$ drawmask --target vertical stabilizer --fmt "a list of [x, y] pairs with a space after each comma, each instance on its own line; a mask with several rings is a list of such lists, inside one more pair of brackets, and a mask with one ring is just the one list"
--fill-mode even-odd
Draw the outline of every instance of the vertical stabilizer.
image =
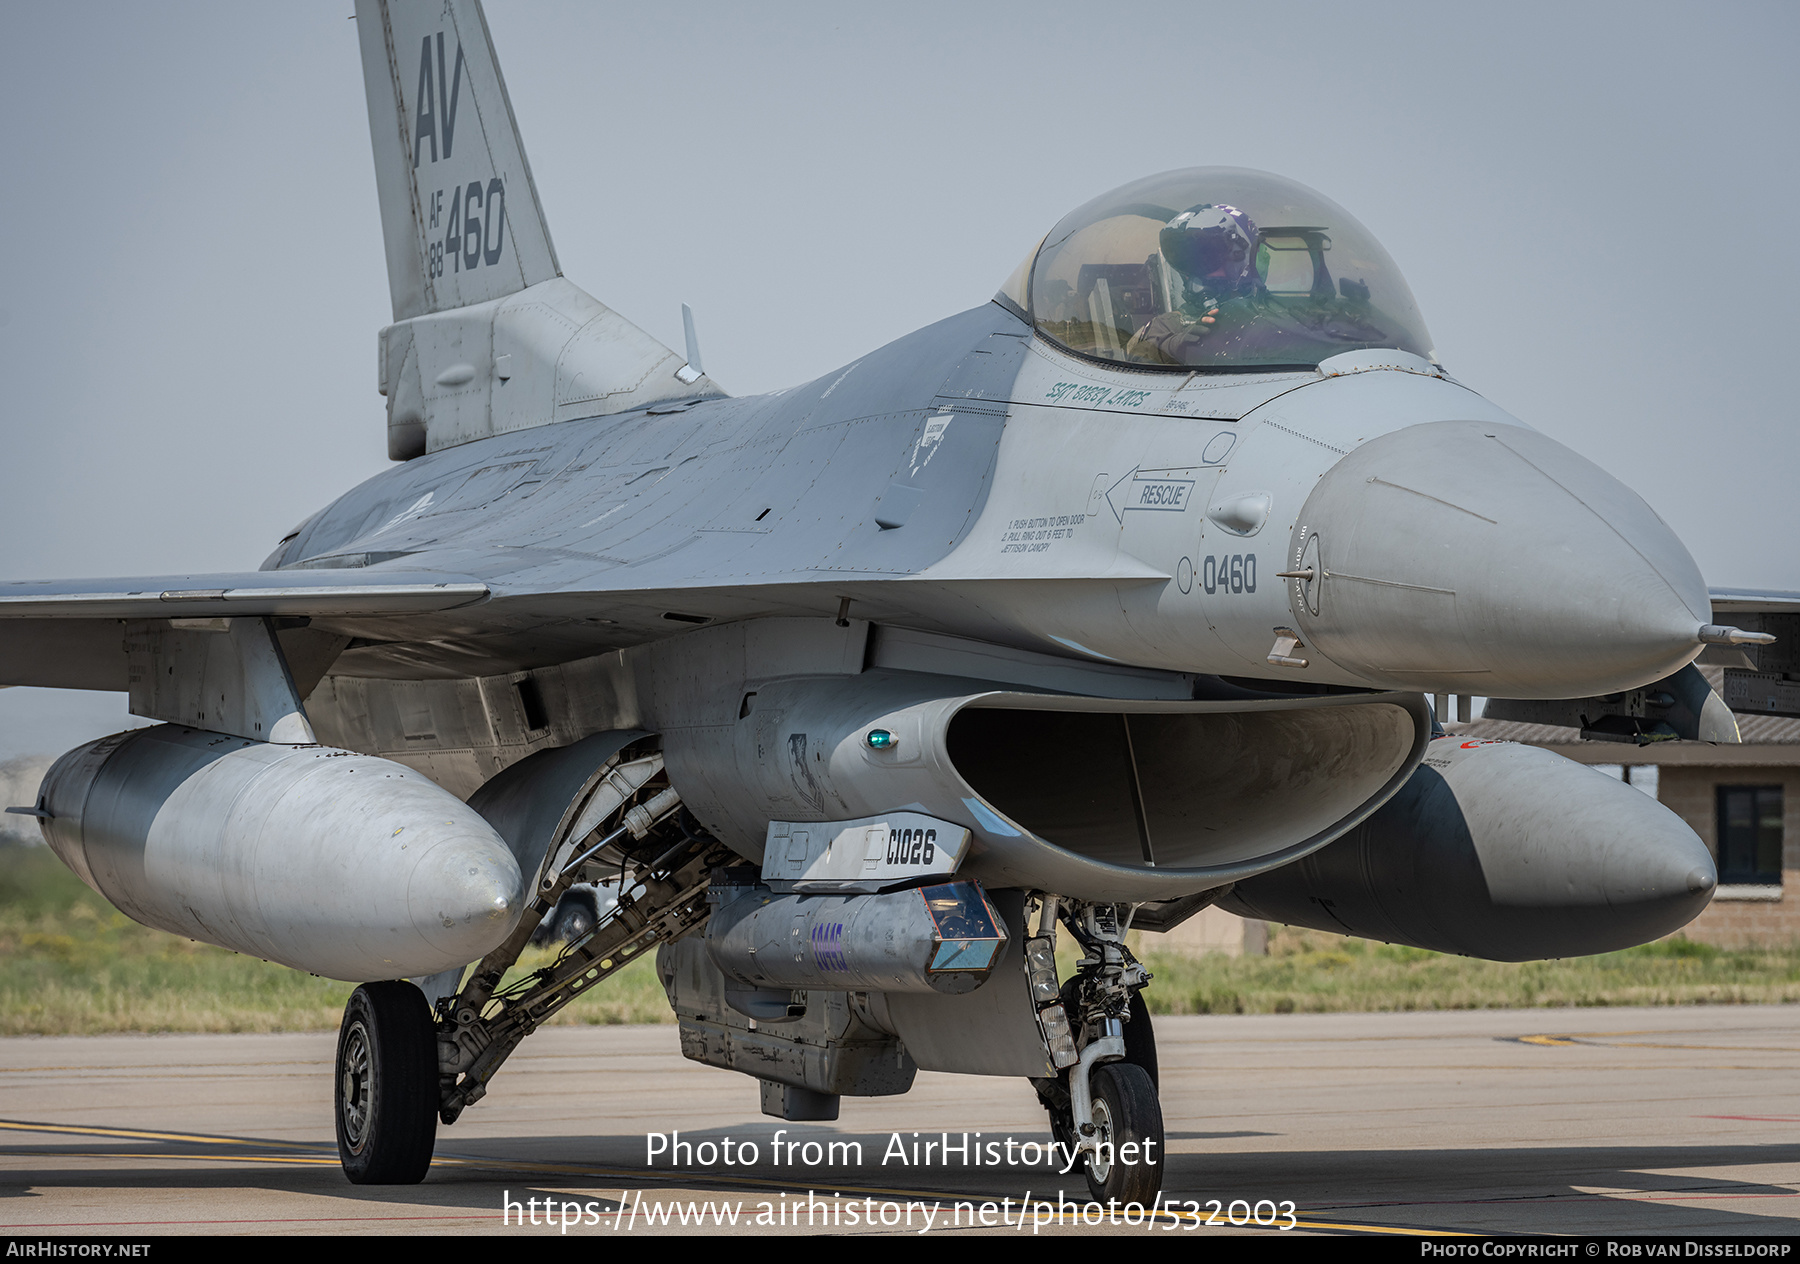
[[663, 400], [705, 398], [723, 393], [702, 371], [643, 331], [562, 277], [478, 0], [355, 0], [394, 318], [379, 337], [379, 389], [386, 398], [389, 457], [400, 461], [504, 432], [640, 409]]
[[355, 0], [394, 316], [395, 321], [499, 299], [559, 275], [560, 271], [481, 8], [475, 0]]

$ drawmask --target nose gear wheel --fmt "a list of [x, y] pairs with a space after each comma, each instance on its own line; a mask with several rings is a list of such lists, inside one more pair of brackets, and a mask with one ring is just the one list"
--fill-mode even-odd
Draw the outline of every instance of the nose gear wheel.
[[1093, 1076], [1094, 1093], [1092, 1111], [1098, 1144], [1088, 1157], [1085, 1174], [1091, 1197], [1100, 1203], [1112, 1199], [1149, 1205], [1161, 1187], [1164, 1127], [1157, 1091], [1143, 1067], [1127, 1062], [1114, 1062], [1097, 1067]]
[[1052, 935], [1058, 914], [1085, 951], [1074, 976], [1062, 984], [1058, 998], [1081, 1056], [1054, 1076], [1031, 1081], [1049, 1115], [1053, 1136], [1061, 1146], [1081, 1154], [1090, 1194], [1096, 1199], [1151, 1204], [1162, 1185], [1164, 1127], [1158, 1095], [1157, 1055], [1150, 1015], [1140, 992], [1151, 978], [1124, 944], [1129, 906], [1091, 905], [1045, 899], [1047, 914], [1038, 936]]

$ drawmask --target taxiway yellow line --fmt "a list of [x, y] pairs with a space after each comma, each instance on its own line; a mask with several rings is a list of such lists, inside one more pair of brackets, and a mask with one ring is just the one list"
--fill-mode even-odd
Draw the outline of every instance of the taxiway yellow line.
[[[115, 1138], [174, 1141], [205, 1144], [244, 1145], [246, 1139], [239, 1137], [215, 1137], [198, 1134], [185, 1134], [36, 1123], [17, 1121], [0, 1121], [0, 1130], [111, 1137]], [[287, 1143], [273, 1141], [256, 1143], [279, 1148], [319, 1149], [319, 1145], [308, 1143]]]

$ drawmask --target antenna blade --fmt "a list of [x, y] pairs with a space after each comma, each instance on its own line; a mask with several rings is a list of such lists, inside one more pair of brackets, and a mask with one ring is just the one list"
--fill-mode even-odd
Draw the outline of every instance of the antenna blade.
[[686, 346], [686, 354], [687, 366], [695, 371], [697, 375], [705, 373], [700, 355], [693, 314], [691, 307], [684, 303], [682, 309]]

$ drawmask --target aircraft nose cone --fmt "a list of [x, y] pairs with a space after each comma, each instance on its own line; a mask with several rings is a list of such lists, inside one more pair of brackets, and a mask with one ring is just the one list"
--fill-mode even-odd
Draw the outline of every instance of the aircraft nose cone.
[[446, 838], [421, 856], [413, 870], [407, 888], [407, 908], [414, 930], [423, 940], [461, 963], [480, 958], [504, 938], [524, 900], [523, 879], [513, 854], [491, 833]]
[[1692, 660], [1699, 649], [1698, 630], [1712, 618], [1704, 581], [1686, 549], [1640, 497], [1578, 454], [1524, 427], [1444, 420], [1410, 427], [1374, 439], [1343, 458], [1319, 481], [1304, 508], [1293, 542], [1293, 569], [1313, 568], [1314, 580], [1291, 580], [1302, 639], [1334, 663], [1387, 687], [1508, 697], [1579, 697], [1614, 692], [1662, 678]]

